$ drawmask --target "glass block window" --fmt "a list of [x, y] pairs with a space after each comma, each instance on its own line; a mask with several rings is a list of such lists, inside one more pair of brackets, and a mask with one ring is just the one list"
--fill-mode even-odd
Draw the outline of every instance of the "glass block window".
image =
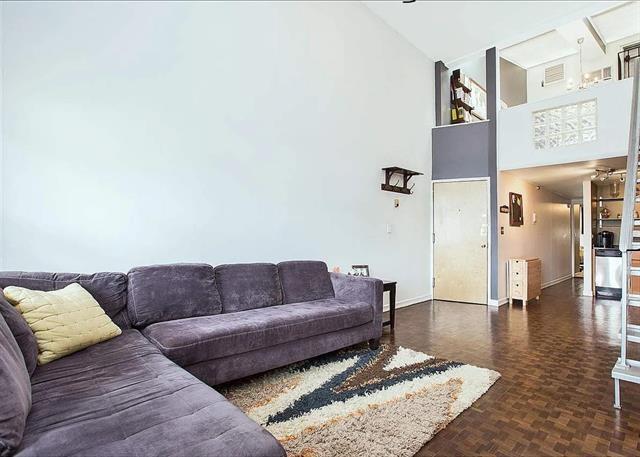
[[569, 146], [597, 140], [597, 103], [594, 99], [583, 102], [539, 111], [533, 113], [533, 141], [535, 149], [542, 149]]

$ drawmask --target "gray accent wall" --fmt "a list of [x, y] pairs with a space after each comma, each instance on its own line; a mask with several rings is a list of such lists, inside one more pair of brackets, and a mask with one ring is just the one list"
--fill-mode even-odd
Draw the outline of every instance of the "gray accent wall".
[[454, 125], [432, 129], [432, 146], [433, 150], [432, 165], [432, 180], [489, 177], [489, 121], [464, 124]]

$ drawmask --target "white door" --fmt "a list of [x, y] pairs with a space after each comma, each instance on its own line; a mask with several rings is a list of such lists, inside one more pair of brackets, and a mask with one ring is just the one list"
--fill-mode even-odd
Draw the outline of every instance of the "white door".
[[487, 201], [488, 183], [484, 179], [475, 181], [435, 182], [433, 195], [434, 239], [434, 299], [442, 300], [487, 304], [488, 294], [487, 278], [488, 260], [488, 205]]

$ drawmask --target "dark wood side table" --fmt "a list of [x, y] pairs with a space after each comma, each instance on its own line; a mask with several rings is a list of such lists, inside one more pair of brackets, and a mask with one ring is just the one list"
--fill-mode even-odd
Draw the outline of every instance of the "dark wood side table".
[[391, 325], [389, 326], [393, 332], [395, 325], [395, 316], [396, 294], [396, 287], [397, 281], [383, 280], [383, 292], [389, 292], [390, 296], [390, 311], [390, 320], [383, 322], [383, 326]]

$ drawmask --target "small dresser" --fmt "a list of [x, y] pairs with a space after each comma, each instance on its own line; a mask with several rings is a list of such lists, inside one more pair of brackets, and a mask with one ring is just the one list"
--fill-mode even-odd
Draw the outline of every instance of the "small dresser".
[[538, 258], [514, 258], [509, 260], [508, 270], [509, 280], [509, 288], [508, 293], [509, 303], [512, 304], [514, 299], [522, 300], [524, 305], [528, 301], [534, 298], [539, 299], [541, 291], [541, 260]]

